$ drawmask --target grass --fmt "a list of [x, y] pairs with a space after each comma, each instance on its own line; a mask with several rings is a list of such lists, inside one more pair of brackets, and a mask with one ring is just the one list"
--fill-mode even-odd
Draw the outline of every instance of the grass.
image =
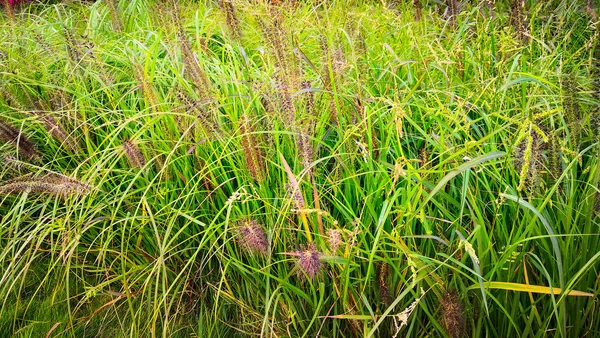
[[423, 2], [311, 1], [270, 4], [257, 1], [102, 1], [91, 3], [69, 2], [6, 7], [0, 18], [0, 301], [0, 335], [26, 337], [191, 337], [267, 336], [272, 337], [393, 337], [400, 336], [577, 337], [600, 335], [597, 302], [599, 290], [600, 127], [598, 10], [591, 1], [509, 2], [472, 4]]

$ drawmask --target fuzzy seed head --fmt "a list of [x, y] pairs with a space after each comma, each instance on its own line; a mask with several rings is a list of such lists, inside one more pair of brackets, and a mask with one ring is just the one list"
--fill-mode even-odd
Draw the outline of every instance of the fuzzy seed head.
[[4, 183], [0, 188], [0, 194], [11, 194], [24, 192], [45, 193], [64, 198], [71, 196], [78, 197], [86, 194], [93, 188], [87, 184], [66, 176], [53, 174], [49, 174], [42, 177], [28, 177], [24, 179], [17, 179]]
[[204, 102], [213, 102], [214, 100], [212, 93], [212, 85], [206, 73], [200, 65], [195, 53], [193, 50], [188, 38], [183, 29], [180, 29], [177, 35], [178, 44], [181, 49], [182, 57], [184, 68], [184, 74], [187, 79], [194, 83], [199, 97]]
[[456, 291], [451, 290], [444, 293], [442, 301], [442, 309], [444, 322], [447, 333], [452, 338], [464, 337], [466, 325], [463, 306]]
[[146, 164], [146, 160], [144, 156], [138, 147], [130, 140], [125, 140], [122, 145], [125, 154], [131, 167], [136, 168], [142, 168]]
[[267, 253], [268, 245], [266, 234], [264, 229], [257, 221], [253, 220], [247, 220], [240, 223], [238, 230], [238, 240], [248, 251], [258, 253], [265, 255]]
[[0, 119], [0, 141], [14, 144], [22, 155], [26, 158], [30, 160], [34, 160], [39, 158], [40, 156], [36, 149], [34, 145], [26, 136], [21, 133], [21, 131], [10, 124]]
[[243, 153], [246, 165], [253, 179], [258, 180], [262, 180], [264, 177], [264, 162], [262, 152], [259, 145], [259, 140], [257, 135], [253, 134], [254, 128], [245, 112], [241, 118], [241, 124], [240, 129], [242, 133], [241, 145], [243, 149]]
[[307, 278], [312, 279], [320, 272], [321, 266], [320, 253], [318, 252], [314, 243], [310, 243], [302, 251], [298, 252], [298, 261], [297, 263], [304, 274]]
[[342, 238], [341, 231], [337, 229], [331, 229], [327, 230], [327, 241], [329, 245], [330, 249], [333, 253], [337, 252], [338, 249], [342, 243]]
[[232, 34], [234, 38], [238, 39], [241, 35], [241, 31], [239, 25], [239, 20], [236, 14], [235, 6], [231, 0], [219, 0], [219, 4], [221, 8], [225, 15], [226, 23]]

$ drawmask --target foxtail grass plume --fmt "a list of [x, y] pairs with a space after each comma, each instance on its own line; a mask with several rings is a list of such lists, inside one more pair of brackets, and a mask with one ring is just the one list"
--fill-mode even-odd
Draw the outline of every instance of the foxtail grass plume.
[[18, 0], [4, 0], [3, 2], [6, 15], [7, 15], [11, 24], [14, 24], [15, 18], [15, 13], [13, 8], [17, 3]]
[[54, 174], [49, 174], [42, 177], [27, 177], [15, 179], [4, 183], [0, 188], [0, 194], [12, 194], [25, 192], [32, 193], [46, 193], [55, 196], [64, 198], [71, 197], [79, 197], [85, 195], [91, 190], [91, 186], [87, 184], [66, 176]]
[[138, 83], [141, 88], [143, 96], [146, 102], [150, 108], [155, 109], [159, 104], [158, 97], [153, 87], [151, 80], [144, 69], [143, 64], [135, 64], [135, 71], [136, 79]]
[[219, 4], [221, 8], [225, 15], [226, 23], [231, 33], [235, 39], [239, 39], [241, 36], [241, 30], [239, 26], [239, 20], [236, 13], [235, 7], [232, 0], [219, 0]]
[[271, 13], [271, 19], [268, 24], [259, 19], [259, 24], [267, 41], [270, 50], [273, 55], [277, 73], [276, 72], [275, 79], [277, 83], [275, 87], [279, 92], [281, 111], [283, 114], [280, 119], [288, 126], [292, 128], [295, 124], [295, 107], [292, 94], [300, 88], [300, 71], [295, 59], [293, 52], [286, 42], [286, 32], [282, 25], [283, 15], [274, 7], [270, 7]]
[[181, 50], [182, 54], [184, 69], [184, 74], [195, 86], [200, 99], [204, 102], [212, 102], [214, 101], [212, 93], [211, 84], [207, 75], [201, 67], [189, 41], [182, 27], [177, 34], [177, 40]]
[[[191, 97], [181, 90], [177, 91], [177, 96], [182, 105], [178, 110], [185, 111], [189, 114], [195, 116], [200, 127], [206, 136], [211, 138], [219, 137], [223, 136], [222, 131], [217, 122], [213, 118], [208, 110], [204, 106], [202, 102], [192, 99]], [[181, 132], [181, 125], [180, 130]]]
[[318, 252], [314, 243], [309, 243], [305, 248], [297, 253], [298, 258], [297, 263], [301, 271], [306, 278], [312, 279], [318, 275], [321, 270], [321, 262], [319, 250]]
[[264, 177], [264, 162], [262, 153], [258, 143], [257, 136], [253, 132], [253, 127], [247, 115], [244, 113], [241, 118], [240, 130], [242, 134], [241, 145], [243, 149], [243, 153], [246, 164], [246, 166], [254, 180], [262, 180]]
[[568, 125], [570, 138], [572, 141], [573, 147], [572, 151], [578, 152], [580, 147], [581, 137], [581, 133], [583, 121], [581, 109], [578, 98], [578, 87], [575, 76], [569, 75], [565, 80], [561, 82], [564, 97], [563, 102], [563, 115]]
[[300, 132], [297, 138], [297, 145], [302, 164], [305, 170], [309, 170], [309, 176], [311, 173], [310, 168], [313, 161], [314, 154], [314, 150], [310, 136], [309, 131]]
[[[343, 75], [348, 67], [348, 63], [341, 47], [335, 47], [331, 48], [327, 40], [324, 36], [320, 36], [320, 46], [322, 55], [323, 71], [322, 69], [323, 77], [323, 85], [326, 92], [336, 92], [340, 90], [342, 86]], [[335, 123], [337, 123], [339, 118], [340, 113], [339, 108], [336, 104], [336, 100], [331, 97], [330, 104], [331, 120]]]
[[534, 132], [530, 132], [530, 134], [523, 139], [516, 149], [515, 156], [516, 169], [520, 172], [518, 191], [522, 191], [527, 187], [529, 191], [536, 187], [539, 178], [538, 169], [541, 153], [540, 149], [541, 143], [540, 137]]
[[525, 11], [525, 0], [511, 0], [510, 7], [511, 5], [510, 22], [516, 32], [517, 36], [520, 40], [526, 40], [528, 36], [527, 27], [527, 17]]
[[76, 152], [78, 147], [76, 143], [69, 135], [63, 127], [51, 114], [52, 108], [46, 103], [39, 99], [34, 101], [36, 110], [33, 113], [40, 119], [48, 133], [53, 136], [62, 143], [62, 145], [68, 149], [72, 152]]
[[146, 164], [146, 160], [143, 154], [137, 146], [137, 145], [130, 140], [126, 140], [122, 142], [122, 147], [127, 158], [129, 165], [133, 168], [142, 168]]
[[336, 253], [342, 243], [342, 235], [340, 230], [338, 229], [328, 229], [327, 232], [327, 242], [332, 253]]
[[268, 243], [265, 231], [263, 227], [255, 220], [246, 220], [238, 223], [238, 240], [241, 245], [247, 250], [251, 252], [259, 253], [265, 255], [268, 249]]
[[379, 294], [382, 302], [385, 306], [389, 306], [392, 302], [390, 295], [390, 291], [388, 285], [387, 280], [389, 265], [385, 262], [380, 262], [377, 267], [377, 277], [379, 290]]
[[76, 64], [80, 64], [83, 58], [84, 53], [83, 53], [81, 44], [77, 40], [74, 36], [70, 28], [64, 27], [64, 33], [67, 51], [70, 59]]
[[559, 137], [556, 132], [551, 134], [550, 141], [550, 151], [547, 156], [548, 156], [548, 169], [550, 176], [552, 182], [556, 182], [562, 173], [561, 148]]
[[40, 156], [35, 147], [33, 143], [25, 136], [19, 130], [8, 123], [1, 119], [0, 120], [0, 140], [4, 142], [11, 143], [15, 145], [21, 155], [30, 160], [34, 160], [39, 158]]
[[449, 290], [444, 293], [442, 297], [441, 308], [442, 306], [443, 319], [446, 331], [450, 338], [455, 338], [463, 337], [466, 333], [466, 322], [463, 305], [460, 300], [456, 290]]

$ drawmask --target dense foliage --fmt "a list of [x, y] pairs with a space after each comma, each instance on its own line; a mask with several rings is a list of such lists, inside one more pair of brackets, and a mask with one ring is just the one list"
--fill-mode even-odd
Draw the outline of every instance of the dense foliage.
[[599, 13], [592, 1], [431, 2], [413, 1], [185, 1], [104, 0], [93, 3], [69, 2], [4, 6], [0, 26], [0, 336], [145, 337], [156, 336], [383, 337], [410, 336], [565, 337], [598, 336], [600, 174]]

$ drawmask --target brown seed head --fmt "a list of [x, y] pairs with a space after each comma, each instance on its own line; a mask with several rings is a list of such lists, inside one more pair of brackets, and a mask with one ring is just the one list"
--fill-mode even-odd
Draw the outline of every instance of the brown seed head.
[[129, 163], [131, 167], [136, 168], [142, 168], [146, 164], [146, 160], [144, 156], [138, 147], [130, 140], [125, 140], [122, 145], [124, 151]]
[[442, 308], [445, 327], [448, 334], [451, 338], [463, 337], [466, 332], [466, 324], [463, 306], [456, 291], [454, 290], [449, 290], [444, 293], [442, 300]]
[[20, 130], [14, 127], [8, 123], [0, 119], [0, 141], [8, 142], [14, 144], [22, 155], [28, 159], [32, 160], [34, 159], [38, 159], [40, 156], [36, 149], [34, 145], [27, 137], [22, 134]]
[[76, 196], [76, 197], [84, 195], [91, 190], [91, 186], [87, 184], [71, 178], [61, 175], [49, 174], [42, 177], [29, 177], [17, 179], [7, 182], [0, 187], [0, 194], [9, 194], [25, 192], [44, 193], [64, 198], [71, 196]]

